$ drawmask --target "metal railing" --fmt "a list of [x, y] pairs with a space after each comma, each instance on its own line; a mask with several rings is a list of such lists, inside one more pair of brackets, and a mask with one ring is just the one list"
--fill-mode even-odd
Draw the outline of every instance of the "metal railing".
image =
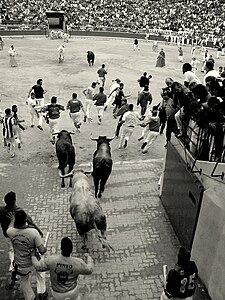
[[184, 145], [185, 151], [188, 151], [192, 156], [194, 160], [192, 165], [188, 165], [192, 172], [197, 172], [201, 174], [202, 170], [195, 170], [196, 162], [199, 160], [211, 162], [215, 162], [215, 165], [210, 176], [215, 177], [219, 177], [224, 178], [224, 173], [216, 174], [216, 170], [219, 163], [225, 163], [225, 126], [220, 130], [212, 131], [208, 125], [203, 128], [199, 127], [195, 121], [192, 118], [188, 124], [184, 124], [185, 128], [187, 128], [187, 133], [184, 137], [180, 139], [181, 143]]

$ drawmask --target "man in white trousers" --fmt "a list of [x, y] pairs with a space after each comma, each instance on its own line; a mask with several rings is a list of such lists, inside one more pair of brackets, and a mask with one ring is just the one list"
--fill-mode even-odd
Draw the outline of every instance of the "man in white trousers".
[[[37, 84], [33, 86], [32, 87], [29, 92], [28, 94], [28, 98], [29, 98], [32, 91], [34, 92], [36, 100], [37, 105], [42, 108], [45, 106], [44, 101], [44, 94], [46, 93], [46, 89], [45, 91], [42, 86], [43, 82], [43, 80], [42, 79], [38, 79], [37, 82]], [[40, 112], [39, 119], [39, 123], [37, 127], [38, 129], [43, 130], [42, 126], [43, 124], [43, 116], [42, 112]]]
[[93, 109], [93, 105], [94, 103], [93, 98], [96, 93], [95, 94], [95, 89], [97, 84], [96, 82], [92, 82], [91, 86], [82, 91], [85, 96], [84, 107], [85, 112], [86, 110], [86, 115], [84, 117], [84, 122], [86, 122], [87, 118], [90, 119], [91, 117], [91, 112]]
[[[8, 245], [8, 253], [10, 262], [9, 271], [13, 271], [14, 271], [14, 267], [13, 263], [14, 259], [14, 254], [13, 247], [11, 241], [6, 233], [8, 229], [11, 222], [10, 213], [14, 214], [17, 211], [22, 209], [16, 205], [16, 193], [12, 191], [11, 191], [4, 195], [4, 201], [6, 205], [0, 207], [0, 224], [2, 228], [2, 231]], [[27, 224], [37, 229], [41, 236], [43, 235], [40, 229], [34, 223], [30, 216], [27, 215]], [[10, 283], [12, 288], [15, 282], [15, 281]], [[12, 282], [14, 277], [12, 272]], [[10, 289], [10, 288], [11, 287], [7, 288]]]
[[121, 130], [121, 136], [118, 148], [120, 149], [123, 148], [121, 147], [126, 148], [128, 144], [128, 142], [133, 132], [135, 127], [136, 127], [139, 120], [141, 120], [139, 113], [133, 110], [133, 104], [129, 104], [129, 110], [126, 112], [124, 114], [121, 121], [119, 122], [123, 123]]
[[72, 99], [68, 101], [67, 106], [66, 108], [69, 109], [70, 113], [69, 113], [74, 125], [77, 130], [77, 132], [80, 132], [81, 122], [81, 110], [83, 111], [84, 115], [85, 118], [86, 116], [86, 114], [83, 105], [79, 99], [77, 97], [77, 93], [73, 93], [72, 95]]
[[99, 88], [99, 93], [96, 94], [93, 98], [94, 102], [95, 100], [95, 105], [97, 109], [98, 121], [98, 125], [101, 125], [104, 112], [104, 107], [107, 97], [104, 93], [104, 88], [102, 87]]
[[52, 144], [55, 144], [55, 133], [59, 132], [59, 123], [60, 113], [61, 109], [63, 112], [65, 109], [63, 105], [57, 104], [57, 97], [53, 96], [51, 99], [51, 104], [48, 105], [42, 109], [42, 112], [47, 112], [47, 113], [49, 120], [49, 124], [50, 136], [51, 140], [50, 140]]
[[39, 113], [38, 110], [42, 108], [40, 107], [38, 107], [36, 101], [35, 97], [35, 93], [33, 92], [31, 92], [30, 97], [26, 100], [26, 104], [27, 104], [29, 108], [29, 112], [31, 117], [31, 127], [32, 129], [35, 125], [35, 124], [34, 120], [37, 119], [38, 121], [39, 117]]
[[118, 78], [117, 77], [114, 81], [113, 79], [113, 83], [110, 87], [110, 92], [108, 96], [107, 100], [105, 104], [104, 110], [106, 110], [109, 104], [114, 102], [118, 88], [120, 87], [120, 82], [122, 81]]
[[141, 147], [142, 151], [143, 155], [144, 154], [148, 152], [148, 150], [152, 144], [157, 138], [159, 135], [160, 124], [160, 120], [158, 114], [158, 106], [153, 106], [152, 110], [152, 114], [147, 121], [141, 124], [141, 126], [147, 127], [147, 132], [146, 130], [144, 141]]
[[42, 255], [47, 251], [43, 244], [39, 233], [36, 228], [34, 228], [27, 223], [27, 216], [24, 210], [19, 210], [15, 211], [15, 215], [12, 213], [10, 214], [11, 222], [7, 231], [6, 232], [12, 243], [14, 251], [14, 263], [16, 272], [20, 277], [20, 286], [26, 300], [32, 300], [36, 299], [35, 294], [32, 288], [31, 283], [31, 278], [32, 274], [35, 274], [37, 281], [37, 287], [38, 299], [41, 300], [47, 299], [48, 295], [46, 290], [45, 277], [45, 273], [40, 273], [36, 271], [32, 264], [30, 250], [34, 248], [38, 250], [41, 255]]

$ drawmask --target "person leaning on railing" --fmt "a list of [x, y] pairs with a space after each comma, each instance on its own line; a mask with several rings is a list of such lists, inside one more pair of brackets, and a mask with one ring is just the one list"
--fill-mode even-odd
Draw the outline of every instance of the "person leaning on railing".
[[211, 133], [214, 137], [214, 145], [215, 157], [214, 155], [215, 161], [220, 160], [223, 149], [224, 143], [224, 131], [223, 127], [225, 123], [225, 117], [220, 108], [220, 100], [216, 97], [211, 97], [208, 101], [208, 121], [209, 133]]

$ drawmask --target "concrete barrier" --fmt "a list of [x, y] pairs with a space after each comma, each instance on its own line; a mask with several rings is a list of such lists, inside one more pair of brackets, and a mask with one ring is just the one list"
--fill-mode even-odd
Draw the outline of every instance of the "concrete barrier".
[[221, 300], [225, 300], [225, 286], [224, 282], [225, 276], [225, 212], [224, 191], [219, 189], [209, 188], [204, 192], [200, 214], [192, 248], [192, 258], [195, 260], [199, 270], [199, 274], [201, 279], [207, 288], [209, 294], [212, 299]]

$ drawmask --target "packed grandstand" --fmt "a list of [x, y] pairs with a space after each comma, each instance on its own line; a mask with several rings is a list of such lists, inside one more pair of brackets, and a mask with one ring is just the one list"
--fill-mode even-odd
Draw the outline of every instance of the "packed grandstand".
[[108, 28], [138, 31], [146, 31], [150, 29], [179, 31], [183, 31], [192, 34], [212, 34], [215, 36], [221, 36], [225, 35], [225, 4], [224, 0], [180, 0], [176, 1], [172, 0], [160, 0], [156, 1], [150, 0], [142, 0], [138, 1], [132, 0], [120, 0], [116, 1], [104, 0], [64, 0], [60, 1], [28, 0], [0, 0], [0, 24], [5, 25], [8, 23], [13, 22], [26, 26], [33, 26], [37, 28], [47, 26], [46, 10], [59, 10], [64, 11], [67, 18], [69, 27], [73, 29], [89, 29], [98, 30]]

